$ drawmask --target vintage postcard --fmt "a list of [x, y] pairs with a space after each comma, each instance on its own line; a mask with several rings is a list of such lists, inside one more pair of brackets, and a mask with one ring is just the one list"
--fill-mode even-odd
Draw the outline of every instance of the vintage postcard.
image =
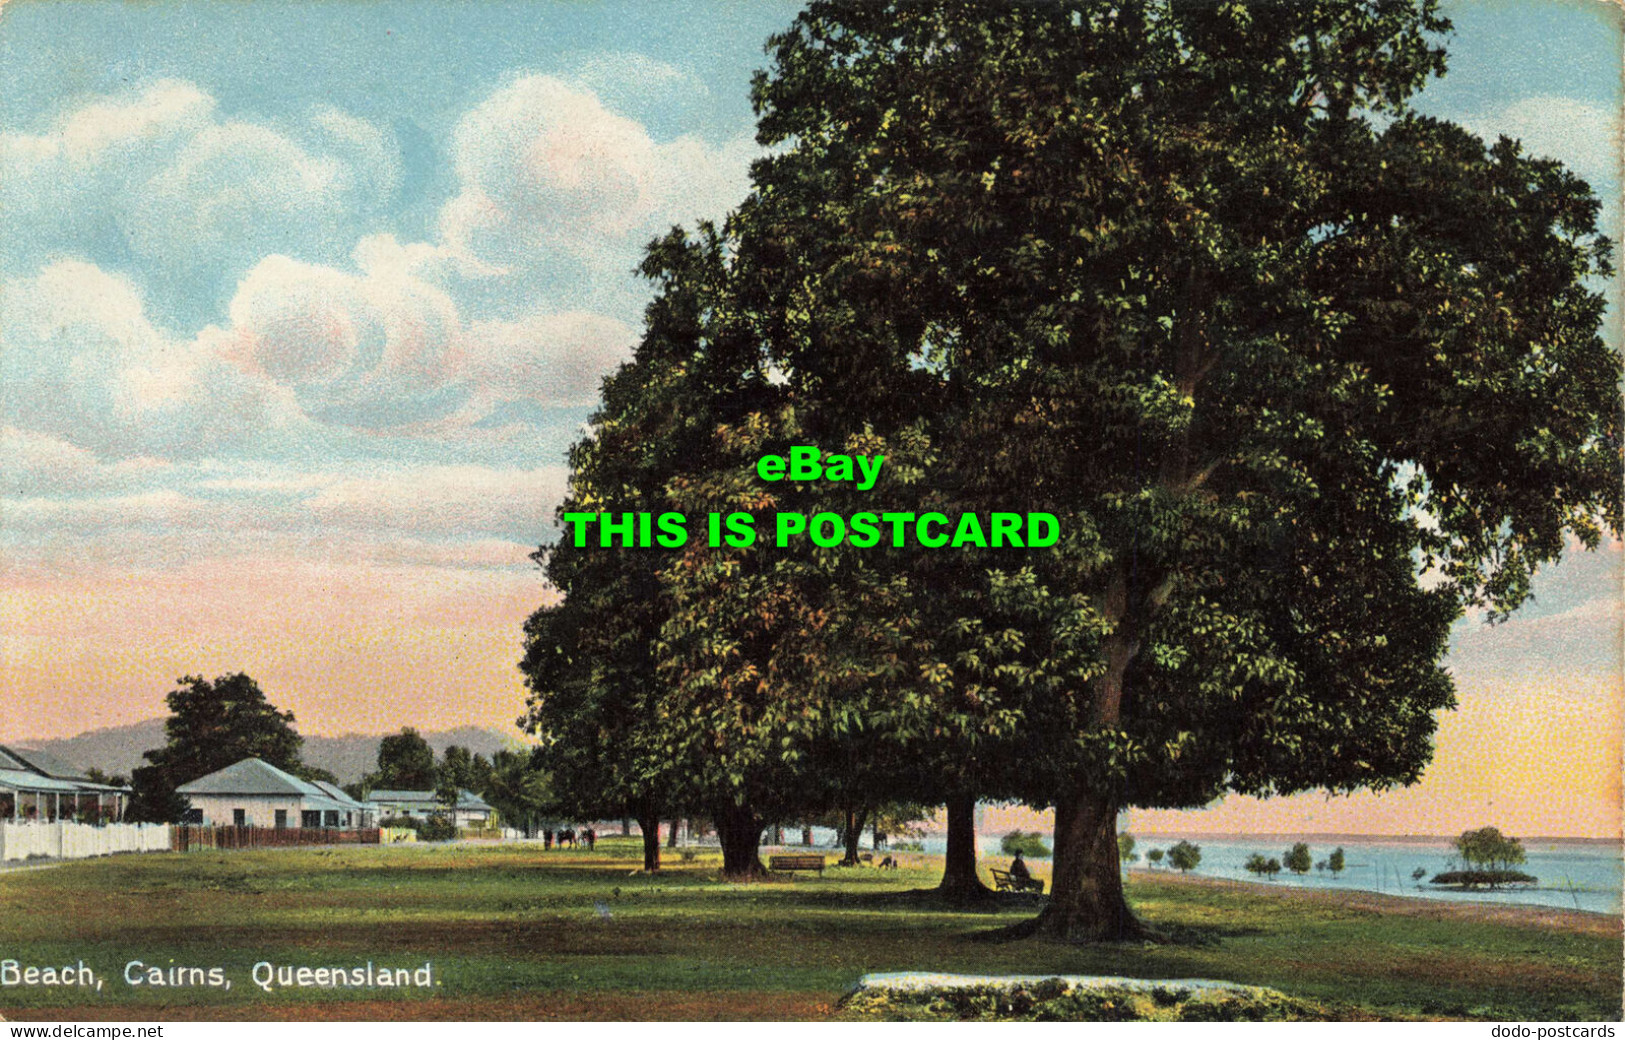
[[1398, 1021], [1592, 1024], [1620, 1020], [1622, 907], [1621, 128], [1625, 9], [1610, 0], [1057, 0], [1048, 3], [748, 2], [13, 0], [0, 6], [0, 1019], [27, 1021]]

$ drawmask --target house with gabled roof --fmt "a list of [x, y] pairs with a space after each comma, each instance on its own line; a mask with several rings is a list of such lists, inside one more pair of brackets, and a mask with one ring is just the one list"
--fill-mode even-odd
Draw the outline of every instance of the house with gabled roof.
[[131, 789], [89, 780], [85, 770], [54, 755], [35, 749], [0, 744], [0, 819], [44, 821], [81, 818], [104, 820], [121, 820]]
[[[401, 817], [422, 819], [447, 812], [447, 808], [439, 799], [435, 791], [418, 790], [379, 789], [368, 792], [369, 801], [375, 806], [382, 817]], [[466, 789], [459, 789], [457, 804], [452, 808], [451, 815], [455, 825], [462, 828], [483, 828], [491, 824], [496, 810], [476, 794]]]
[[187, 822], [208, 825], [283, 829], [292, 828], [369, 829], [375, 826], [376, 812], [372, 805], [352, 798], [332, 783], [306, 781], [257, 758], [249, 758], [180, 786], [176, 792], [187, 799], [191, 807]]

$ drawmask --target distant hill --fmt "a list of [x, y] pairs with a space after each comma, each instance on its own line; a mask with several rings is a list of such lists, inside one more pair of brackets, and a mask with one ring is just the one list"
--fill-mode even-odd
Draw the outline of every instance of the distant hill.
[[[164, 719], [151, 719], [129, 725], [89, 731], [70, 738], [50, 740], [14, 740], [16, 746], [40, 749], [84, 768], [98, 768], [109, 774], [129, 775], [132, 770], [144, 763], [143, 752], [164, 745]], [[344, 783], [357, 781], [375, 766], [378, 745], [384, 734], [347, 734], [335, 737], [306, 736], [301, 755], [307, 764], [332, 771]], [[519, 739], [478, 727], [467, 726], [445, 731], [419, 731], [438, 755], [449, 745], [457, 744], [490, 758], [497, 750], [521, 745]]]

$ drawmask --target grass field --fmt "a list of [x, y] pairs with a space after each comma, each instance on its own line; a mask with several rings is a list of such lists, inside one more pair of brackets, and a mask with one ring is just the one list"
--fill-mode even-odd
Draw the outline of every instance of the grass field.
[[[983, 941], [978, 934], [1032, 915], [1033, 904], [1003, 904], [981, 913], [944, 909], [906, 894], [935, 884], [937, 866], [925, 856], [895, 873], [859, 868], [750, 885], [720, 884], [715, 856], [672, 865], [655, 878], [633, 874], [639, 852], [634, 842], [608, 841], [591, 853], [512, 845], [352, 847], [129, 856], [0, 874], [0, 958], [38, 966], [86, 963], [104, 981], [103, 989], [0, 987], [0, 1013], [8, 1018], [799, 1019], [827, 1017], [864, 972], [918, 970], [1000, 974], [1108, 974], [1155, 978], [1199, 977], [1262, 985], [1383, 1018], [1619, 1019], [1621, 1011], [1621, 921], [1566, 911], [1470, 907], [1357, 893], [1263, 891], [1254, 886], [1133, 871], [1128, 892], [1137, 912], [1175, 939], [1167, 944], [1087, 947]], [[259, 989], [250, 978], [253, 964], [356, 967], [370, 960], [379, 966], [434, 967], [434, 986], [401, 990]], [[220, 967], [232, 988], [127, 986], [124, 966], [135, 959], [152, 966]]]

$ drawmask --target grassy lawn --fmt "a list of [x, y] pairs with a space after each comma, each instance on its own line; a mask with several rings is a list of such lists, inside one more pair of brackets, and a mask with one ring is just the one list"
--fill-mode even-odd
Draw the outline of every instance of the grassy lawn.
[[[103, 991], [17, 986], [0, 988], [0, 1013], [9, 1018], [645, 1018], [796, 1019], [825, 1017], [864, 972], [918, 970], [1000, 974], [1107, 974], [1157, 978], [1201, 977], [1270, 986], [1299, 997], [1355, 1006], [1377, 1016], [1515, 1019], [1620, 1018], [1620, 921], [1599, 916], [1556, 912], [1485, 911], [1392, 897], [1290, 892], [1132, 872], [1129, 896], [1138, 913], [1177, 938], [1171, 944], [1088, 947], [978, 941], [976, 934], [1032, 915], [1032, 905], [1003, 905], [984, 913], [954, 911], [909, 899], [902, 893], [935, 884], [937, 868], [924, 857], [894, 873], [862, 868], [743, 886], [719, 884], [716, 857], [674, 864], [655, 879], [631, 873], [640, 858], [635, 842], [606, 841], [593, 853], [522, 846], [352, 847], [129, 856], [0, 874], [0, 957], [34, 965], [87, 963], [104, 981]], [[253, 964], [357, 967], [369, 961], [394, 968], [434, 963], [434, 987], [397, 991], [290, 989], [265, 994], [250, 978]], [[232, 988], [129, 986], [123, 972], [132, 959], [156, 966], [222, 967]]]

